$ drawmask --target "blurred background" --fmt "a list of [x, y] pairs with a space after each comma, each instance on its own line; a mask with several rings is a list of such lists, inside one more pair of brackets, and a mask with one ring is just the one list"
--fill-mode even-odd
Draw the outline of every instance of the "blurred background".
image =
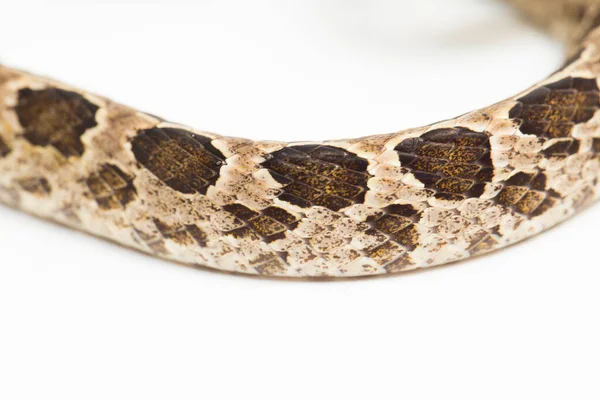
[[451, 118], [517, 93], [554, 70], [563, 58], [561, 46], [519, 19], [503, 2], [490, 0], [437, 0], [415, 1], [381, 0], [312, 0], [96, 1], [26, 1], [13, 2], [2, 11], [0, 59], [2, 63], [45, 74], [174, 121], [221, 134], [284, 141], [351, 137], [390, 132]]

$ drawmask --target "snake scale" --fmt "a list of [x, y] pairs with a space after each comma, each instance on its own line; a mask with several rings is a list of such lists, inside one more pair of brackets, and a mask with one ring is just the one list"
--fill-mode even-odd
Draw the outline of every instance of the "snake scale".
[[153, 255], [191, 265], [242, 273], [294, 277], [344, 277], [392, 273], [448, 263], [501, 248], [537, 234], [571, 216], [598, 197], [600, 173], [600, 29], [600, 2], [587, 0], [511, 0], [529, 17], [566, 41], [571, 53], [563, 68], [522, 93], [491, 106], [443, 122], [389, 134], [339, 141], [283, 143], [224, 137], [178, 125], [54, 81], [0, 66], [0, 202], [27, 212], [105, 238]]

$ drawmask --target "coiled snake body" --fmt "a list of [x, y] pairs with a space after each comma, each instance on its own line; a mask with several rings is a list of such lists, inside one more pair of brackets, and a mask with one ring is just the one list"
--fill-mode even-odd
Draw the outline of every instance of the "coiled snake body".
[[339, 277], [390, 273], [443, 264], [498, 249], [536, 234], [569, 217], [597, 197], [600, 172], [600, 99], [598, 81], [600, 74], [600, 13], [597, 1], [512, 1], [532, 17], [569, 41], [573, 54], [563, 68], [528, 90], [492, 106], [425, 127], [385, 135], [318, 143], [278, 143], [223, 137], [177, 125], [56, 82], [0, 66], [0, 202], [160, 257], [188, 264], [244, 273], [295, 277], [318, 276]]

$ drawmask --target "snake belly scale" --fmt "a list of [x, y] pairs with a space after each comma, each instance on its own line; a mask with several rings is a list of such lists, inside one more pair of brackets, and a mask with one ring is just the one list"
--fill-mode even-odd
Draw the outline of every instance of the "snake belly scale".
[[242, 273], [294, 277], [344, 277], [392, 273], [444, 264], [499, 249], [537, 234], [571, 216], [597, 198], [600, 173], [600, 103], [598, 80], [600, 76], [600, 13], [597, 1], [567, 0], [550, 2], [511, 0], [534, 20], [565, 39], [571, 46], [569, 61], [557, 72], [514, 97], [453, 119], [420, 128], [356, 139], [319, 142], [280, 143], [219, 136], [174, 124], [58, 82], [0, 66], [0, 202], [150, 254], [183, 263]]

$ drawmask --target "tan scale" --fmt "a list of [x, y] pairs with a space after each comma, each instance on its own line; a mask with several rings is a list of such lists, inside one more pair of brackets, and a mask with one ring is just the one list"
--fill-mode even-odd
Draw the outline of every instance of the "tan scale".
[[532, 19], [569, 43], [569, 61], [556, 73], [522, 93], [487, 108], [429, 126], [362, 138], [315, 143], [276, 143], [224, 137], [173, 124], [66, 85], [0, 66], [0, 202], [113, 241], [153, 255], [191, 265], [242, 273], [294, 277], [344, 277], [393, 273], [444, 264], [499, 249], [537, 234], [567, 218], [598, 197], [600, 171], [600, 98], [597, 79], [600, 75], [600, 2], [588, 0], [510, 0]]

